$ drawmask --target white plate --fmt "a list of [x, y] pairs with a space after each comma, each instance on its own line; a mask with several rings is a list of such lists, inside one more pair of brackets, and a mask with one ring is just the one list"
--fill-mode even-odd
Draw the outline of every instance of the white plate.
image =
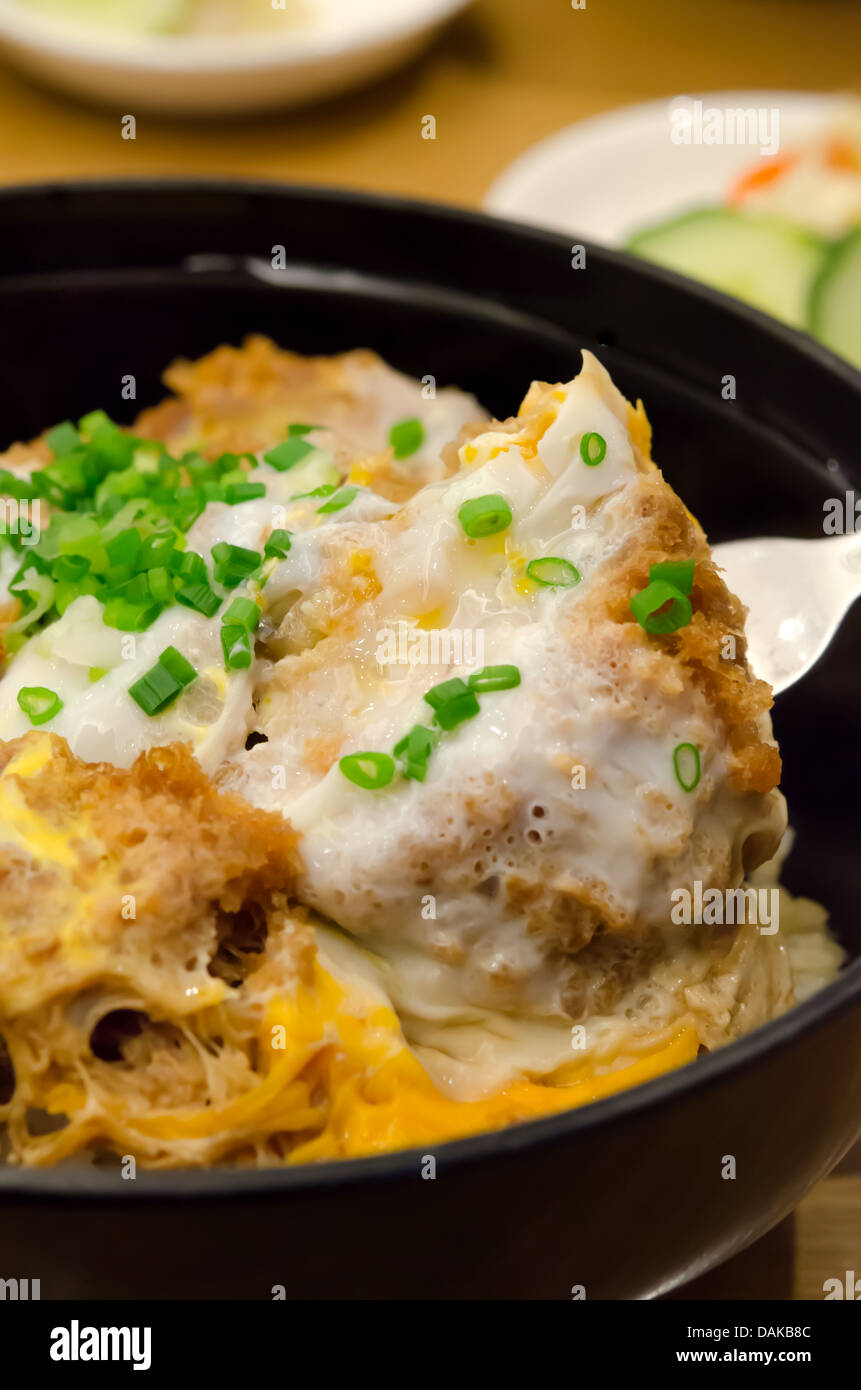
[[439, 26], [469, 4], [472, 0], [312, 0], [321, 17], [309, 29], [290, 28], [283, 36], [271, 33], [222, 36], [126, 36], [67, 23], [30, 11], [13, 0], [0, 0], [0, 53], [30, 73], [79, 96], [113, 104], [129, 115], [143, 109], [182, 114], [215, 115], [296, 105], [322, 95], [342, 92], [409, 58], [428, 41]]
[[[532, 147], [505, 169], [486, 194], [485, 207], [496, 214], [579, 235], [609, 245], [619, 245], [644, 226], [704, 204], [722, 203], [735, 178], [763, 157], [757, 144], [673, 144], [671, 113], [682, 99], [678, 96], [611, 111], [562, 130]], [[837, 96], [778, 91], [689, 94], [683, 99], [687, 105], [700, 100], [704, 108], [777, 110], [780, 151], [807, 140], [825, 126], [841, 102]]]

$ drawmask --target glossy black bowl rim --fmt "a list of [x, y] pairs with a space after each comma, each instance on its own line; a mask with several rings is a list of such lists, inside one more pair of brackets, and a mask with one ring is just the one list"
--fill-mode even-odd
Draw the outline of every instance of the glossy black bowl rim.
[[[861, 961], [858, 957], [836, 979], [777, 1018], [724, 1047], [657, 1078], [580, 1107], [464, 1138], [432, 1143], [370, 1157], [250, 1169], [212, 1168], [142, 1171], [134, 1182], [118, 1184], [114, 1175], [83, 1165], [25, 1169], [0, 1163], [0, 1200], [11, 1196], [64, 1202], [86, 1199], [113, 1202], [245, 1198], [367, 1186], [416, 1175], [423, 1154], [432, 1153], [444, 1168], [486, 1161], [501, 1154], [526, 1158], [531, 1150], [611, 1126], [654, 1106], [681, 1100], [694, 1089], [710, 1088], [805, 1036], [861, 1000]], [[203, 192], [316, 200], [341, 210], [363, 207], [470, 225], [490, 236], [502, 229], [558, 250], [571, 240], [562, 234], [451, 205], [331, 187], [236, 179], [147, 178], [23, 184], [0, 189], [0, 224], [5, 207], [18, 197], [71, 198], [134, 192], [144, 197], [152, 191]], [[607, 264], [634, 267], [644, 278], [682, 290], [690, 297], [763, 331], [840, 377], [861, 396], [861, 373], [814, 339], [771, 318], [767, 314], [663, 268], [603, 247], [597, 248]]]

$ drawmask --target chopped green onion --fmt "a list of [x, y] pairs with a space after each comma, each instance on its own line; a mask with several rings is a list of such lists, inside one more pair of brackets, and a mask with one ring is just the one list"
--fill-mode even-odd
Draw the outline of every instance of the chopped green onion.
[[213, 479], [215, 466], [196, 451], [187, 451], [180, 461], [181, 465], [186, 471], [193, 484], [201, 485], [208, 481]]
[[700, 755], [696, 746], [688, 742], [677, 745], [673, 753], [673, 762], [676, 778], [685, 793], [694, 790], [700, 781], [701, 773]]
[[79, 428], [83, 434], [89, 436], [88, 453], [103, 473], [111, 471], [124, 469], [132, 463], [138, 441], [132, 436], [121, 429], [102, 411], [95, 411], [79, 420]]
[[[144, 542], [136, 564], [139, 572], [164, 567], [175, 573], [180, 573], [182, 562], [186, 554], [196, 554], [196, 552], [185, 552], [175, 547], [173, 535], [166, 539], [154, 536]], [[199, 556], [203, 565], [203, 575], [205, 579], [205, 564]]]
[[171, 576], [168, 570], [163, 567], [157, 567], [147, 571], [147, 580], [150, 593], [154, 601], [165, 607], [172, 603], [174, 595], [174, 588]]
[[211, 553], [214, 561], [214, 575], [217, 582], [229, 589], [233, 589], [261, 565], [261, 557], [257, 551], [223, 542], [218, 542], [212, 549]]
[[229, 670], [238, 669], [245, 669], [251, 666], [252, 656], [250, 634], [246, 627], [239, 624], [222, 625], [221, 634], [221, 642], [225, 668]]
[[[123, 597], [136, 601], [146, 600], [150, 595], [148, 584], [148, 571], [140, 571], [132, 575], [127, 580], [121, 581], [115, 588], [106, 590], [106, 597], [110, 598], [117, 597]], [[114, 567], [118, 569], [126, 569], [129, 567]]]
[[200, 485], [200, 489], [205, 503], [218, 502], [226, 502], [226, 490], [220, 482], [209, 479], [204, 481]]
[[394, 747], [394, 755], [403, 760], [403, 773], [406, 778], [423, 782], [426, 777], [428, 760], [438, 741], [438, 732], [417, 723]]
[[110, 598], [105, 602], [103, 613], [103, 621], [105, 625], [120, 631], [139, 632], [147, 630], [161, 613], [162, 605], [144, 599], [134, 600], [121, 595]]
[[225, 489], [225, 502], [231, 506], [244, 502], [266, 496], [266, 488], [263, 482], [238, 482], [227, 485]]
[[78, 423], [81, 433], [89, 437], [103, 430], [115, 428], [112, 421], [105, 411], [97, 409], [81, 417]]
[[252, 656], [249, 632], [245, 626], [236, 624], [222, 626], [221, 633], [221, 642], [225, 668], [229, 670], [234, 669], [245, 669], [251, 666]]
[[291, 469], [314, 451], [315, 446], [299, 435], [298, 431], [293, 431], [291, 437], [263, 454], [264, 461], [279, 472]]
[[178, 486], [175, 492], [175, 504], [173, 508], [173, 515], [179, 529], [184, 532], [190, 529], [193, 524], [203, 513], [207, 501], [202, 488]]
[[496, 666], [487, 666], [470, 675], [468, 682], [469, 688], [477, 693], [482, 693], [513, 688], [519, 686], [521, 682], [521, 675], [518, 667], [511, 665], [498, 665]]
[[61, 555], [54, 560], [51, 566], [51, 573], [53, 578], [58, 581], [69, 581], [73, 582], [83, 577], [89, 571], [89, 562], [84, 556]]
[[560, 557], [544, 557], [530, 561], [525, 568], [527, 576], [543, 586], [554, 587], [574, 587], [581, 581], [581, 575], [575, 566], [565, 559]]
[[354, 784], [364, 789], [382, 789], [393, 781], [395, 770], [395, 763], [390, 755], [374, 752], [363, 752], [344, 756], [339, 760], [339, 766], [343, 775]]
[[115, 536], [130, 525], [138, 524], [144, 527], [145, 533], [149, 534], [154, 528], [156, 520], [156, 512], [152, 503], [141, 496], [133, 496], [118, 509], [103, 528], [103, 536], [106, 541]]
[[29, 628], [43, 617], [50, 609], [56, 598], [56, 585], [51, 577], [42, 573], [33, 565], [25, 562], [9, 586], [9, 592], [14, 594], [22, 601], [23, 613], [9, 626], [8, 631], [22, 631]]
[[88, 669], [88, 679], [90, 683], [96, 683], [104, 677], [108, 672], [110, 668], [93, 666]]
[[68, 453], [81, 443], [81, 436], [71, 421], [65, 421], [49, 432], [45, 437], [45, 442], [51, 450], [55, 457]]
[[76, 515], [63, 519], [59, 537], [59, 554], [64, 555], [74, 555], [87, 559], [91, 570], [97, 573], [107, 570], [111, 561], [104, 537], [104, 531], [95, 518], [81, 515]]
[[[635, 595], [630, 602], [631, 611], [645, 631], [654, 634], [668, 634], [685, 626], [691, 621], [692, 611], [690, 600], [673, 585], [658, 579]], [[672, 606], [665, 612], [660, 612], [669, 602]]]
[[357, 486], [352, 485], [341, 488], [326, 502], [317, 509], [318, 513], [333, 513], [342, 510], [354, 500], [359, 490]]
[[425, 435], [424, 427], [420, 419], [414, 418], [409, 418], [392, 425], [389, 434], [389, 442], [393, 449], [396, 458], [400, 459], [410, 456], [418, 450], [424, 441]]
[[69, 492], [53, 474], [49, 468], [34, 470], [29, 477], [36, 496], [63, 510], [70, 510], [73, 504], [73, 498]]
[[55, 587], [54, 603], [58, 616], [62, 616], [71, 603], [83, 595], [94, 595], [98, 597], [102, 597], [101, 587], [97, 579], [89, 574], [73, 581], [58, 581]]
[[681, 593], [685, 595], [691, 595], [695, 564], [695, 560], [691, 558], [683, 561], [669, 561], [653, 564], [650, 568], [649, 578], [650, 582], [663, 581], [672, 585]]
[[197, 678], [197, 672], [193, 665], [173, 646], [169, 646], [160, 654], [159, 661], [179, 683], [184, 687], [192, 683]]
[[28, 717], [32, 725], [37, 726], [43, 725], [55, 717], [63, 707], [63, 702], [56, 692], [44, 687], [24, 687], [18, 692], [17, 701], [21, 709]]
[[469, 538], [476, 539], [487, 537], [504, 531], [512, 523], [512, 513], [508, 503], [501, 495], [489, 494], [465, 502], [458, 510], [458, 516], [464, 531]]
[[27, 479], [18, 477], [7, 470], [0, 470], [0, 494], [4, 494], [19, 500], [31, 500], [37, 495], [35, 486]]
[[208, 583], [206, 563], [202, 555], [194, 551], [186, 551], [181, 556], [177, 573], [188, 583]]
[[181, 585], [175, 592], [176, 602], [199, 612], [207, 617], [212, 617], [218, 610], [223, 600], [205, 583], [187, 583]]
[[264, 546], [264, 556], [270, 557], [284, 558], [291, 548], [291, 533], [283, 529], [275, 529], [270, 535]]
[[122, 564], [135, 565], [140, 555], [143, 545], [141, 537], [136, 528], [131, 527], [121, 531], [106, 543], [105, 549], [112, 565]]
[[579, 449], [582, 460], [588, 466], [595, 466], [601, 463], [606, 456], [607, 448], [606, 441], [603, 436], [595, 432], [588, 432], [581, 437]]
[[[235, 467], [230, 469], [226, 469], [221, 475], [220, 482], [225, 489], [232, 484], [241, 484], [249, 480], [249, 476], [248, 471], [239, 467]], [[226, 458], [233, 456], [224, 456]]]
[[238, 625], [250, 632], [255, 632], [259, 626], [260, 618], [260, 608], [254, 601], [242, 597], [238, 597], [233, 600], [223, 616], [223, 624], [227, 626]]
[[110, 597], [116, 595], [138, 575], [131, 565], [113, 565], [100, 577], [105, 587], [105, 596]]
[[161, 712], [171, 704], [182, 691], [196, 679], [197, 671], [174, 647], [168, 647], [161, 654], [156, 664], [129, 688], [129, 694], [150, 718]]
[[258, 466], [257, 459], [253, 454], [247, 453], [240, 455], [233, 453], [224, 453], [217, 458], [211, 466], [212, 471], [224, 481], [228, 478], [232, 481], [241, 481], [243, 477], [247, 477], [247, 472], [240, 467], [240, 460], [244, 458], [253, 469]]
[[318, 498], [331, 496], [336, 490], [335, 484], [323, 484], [312, 490], [304, 493], [293, 494], [290, 499], [291, 501], [309, 498]]
[[305, 435], [315, 429], [323, 427], [315, 425], [298, 423], [291, 423], [288, 427], [288, 437], [299, 436]]
[[474, 692], [459, 678], [455, 677], [439, 684], [426, 693], [424, 699], [435, 710], [435, 719], [440, 728], [448, 730], [479, 713], [479, 702]]

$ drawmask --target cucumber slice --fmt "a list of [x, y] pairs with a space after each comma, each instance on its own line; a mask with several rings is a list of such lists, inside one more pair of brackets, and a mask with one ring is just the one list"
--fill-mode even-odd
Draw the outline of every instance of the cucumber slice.
[[809, 330], [827, 346], [861, 369], [861, 229], [855, 229], [831, 246], [811, 289], [809, 308]]
[[190, 9], [190, 0], [21, 0], [31, 9], [46, 15], [82, 25], [129, 34], [153, 34], [175, 31], [180, 28]]
[[808, 320], [808, 306], [811, 284], [822, 263], [825, 243], [813, 234], [777, 217], [721, 208], [698, 210], [643, 231], [632, 238], [627, 247], [637, 254], [746, 301], [795, 327], [805, 327]]

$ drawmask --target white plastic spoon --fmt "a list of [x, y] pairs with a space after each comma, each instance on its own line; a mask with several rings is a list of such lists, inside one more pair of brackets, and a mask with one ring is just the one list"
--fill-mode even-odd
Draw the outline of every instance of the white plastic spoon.
[[745, 539], [714, 546], [713, 560], [724, 569], [727, 585], [749, 609], [746, 625], [749, 664], [756, 675], [770, 683], [776, 695], [799, 680], [825, 652], [850, 606], [861, 594], [861, 533], [814, 540], [774, 538]]

